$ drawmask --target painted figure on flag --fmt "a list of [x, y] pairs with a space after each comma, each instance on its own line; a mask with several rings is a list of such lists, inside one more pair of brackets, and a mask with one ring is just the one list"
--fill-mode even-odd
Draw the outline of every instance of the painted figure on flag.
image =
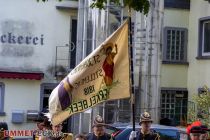
[[72, 93], [71, 93], [73, 89], [73, 86], [70, 84], [69, 79], [68, 77], [64, 79], [60, 84], [59, 89], [58, 87], [58, 91], [59, 95], [58, 93], [59, 101], [60, 101], [62, 110], [66, 109], [71, 103], [72, 99]]
[[[105, 49], [106, 57], [105, 61], [104, 62], [102, 67], [105, 73], [104, 79], [106, 86], [111, 86], [113, 81], [114, 65], [114, 58], [116, 55], [118, 51], [117, 48], [117, 44], [109, 43], [107, 44], [106, 44], [102, 47]], [[113, 48], [115, 48], [115, 52], [112, 52]]]

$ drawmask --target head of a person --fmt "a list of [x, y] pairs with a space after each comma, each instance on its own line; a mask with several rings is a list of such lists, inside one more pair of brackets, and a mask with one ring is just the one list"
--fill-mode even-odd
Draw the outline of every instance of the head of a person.
[[206, 125], [202, 125], [200, 126], [202, 130], [200, 137], [200, 140], [207, 140], [208, 138], [208, 132], [209, 130], [207, 126]]
[[190, 130], [190, 139], [193, 140], [200, 140], [200, 135], [201, 137], [202, 130], [200, 126], [193, 126]]
[[0, 122], [0, 139], [4, 139], [5, 138], [4, 135], [4, 131], [7, 130], [8, 130], [8, 126], [6, 122]]
[[51, 123], [47, 117], [45, 117], [44, 119], [43, 117], [43, 122], [39, 123], [37, 123], [37, 127], [41, 130], [51, 130], [52, 128]]
[[140, 117], [140, 121], [139, 125], [141, 125], [142, 129], [141, 127], [142, 131], [146, 132], [150, 131], [150, 128], [153, 121], [151, 118], [151, 115], [147, 112], [143, 112], [145, 113], [142, 113]]
[[52, 130], [55, 132], [61, 132], [61, 131], [63, 127], [61, 122], [60, 124], [54, 125], [52, 125]]
[[46, 112], [39, 112], [38, 117], [33, 121], [36, 122], [37, 127], [39, 130], [43, 130], [50, 127], [51, 129], [51, 124], [47, 117], [43, 114]]
[[80, 134], [79, 134], [75, 136], [75, 140], [87, 140], [87, 139], [84, 135]]
[[105, 126], [104, 128], [105, 124], [103, 118], [99, 115], [97, 115], [94, 120], [93, 124], [92, 128], [93, 126], [93, 133], [97, 136], [103, 136], [105, 133]]
[[44, 128], [44, 123], [42, 122], [37, 122], [37, 127], [39, 130], [43, 130]]
[[106, 54], [110, 54], [112, 51], [112, 46], [108, 46], [108, 48], [106, 50]]

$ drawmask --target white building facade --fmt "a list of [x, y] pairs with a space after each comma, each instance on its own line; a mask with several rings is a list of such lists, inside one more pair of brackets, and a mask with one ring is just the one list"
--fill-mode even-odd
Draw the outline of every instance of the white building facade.
[[48, 106], [48, 98], [51, 91], [58, 83], [60, 78], [68, 72], [71, 68], [75, 66], [75, 60], [76, 58], [74, 54], [76, 43], [77, 15], [77, 1], [66, 1], [60, 2], [56, 1], [38, 2], [35, 0], [19, 0], [17, 1], [7, 0], [5, 1], [0, 1], [0, 16], [1, 14], [0, 23], [0, 121], [3, 121], [7, 123], [10, 130], [31, 130], [37, 127], [35, 124], [30, 118], [30, 112], [35, 113], [42, 110]]

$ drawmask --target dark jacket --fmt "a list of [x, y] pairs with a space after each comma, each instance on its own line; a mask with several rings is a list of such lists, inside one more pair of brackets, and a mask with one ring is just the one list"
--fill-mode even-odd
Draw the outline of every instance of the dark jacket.
[[146, 134], [142, 134], [141, 131], [138, 131], [137, 134], [137, 136], [136, 140], [160, 140], [160, 138], [159, 134], [152, 131], [150, 133]]
[[110, 134], [105, 133], [104, 135], [97, 138], [94, 134], [95, 133], [91, 133], [87, 135], [87, 140], [114, 140], [111, 136]]

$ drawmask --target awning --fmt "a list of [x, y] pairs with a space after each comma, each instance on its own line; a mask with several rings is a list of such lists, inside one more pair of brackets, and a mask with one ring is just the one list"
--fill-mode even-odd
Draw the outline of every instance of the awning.
[[4, 71], [0, 71], [0, 78], [11, 79], [19, 79], [34, 80], [40, 80], [44, 78], [44, 73], [40, 72], [12, 72]]
[[63, 2], [58, 2], [58, 4], [56, 4], [56, 8], [60, 10], [66, 10], [64, 9], [69, 10], [78, 10], [78, 1], [61, 1]]

